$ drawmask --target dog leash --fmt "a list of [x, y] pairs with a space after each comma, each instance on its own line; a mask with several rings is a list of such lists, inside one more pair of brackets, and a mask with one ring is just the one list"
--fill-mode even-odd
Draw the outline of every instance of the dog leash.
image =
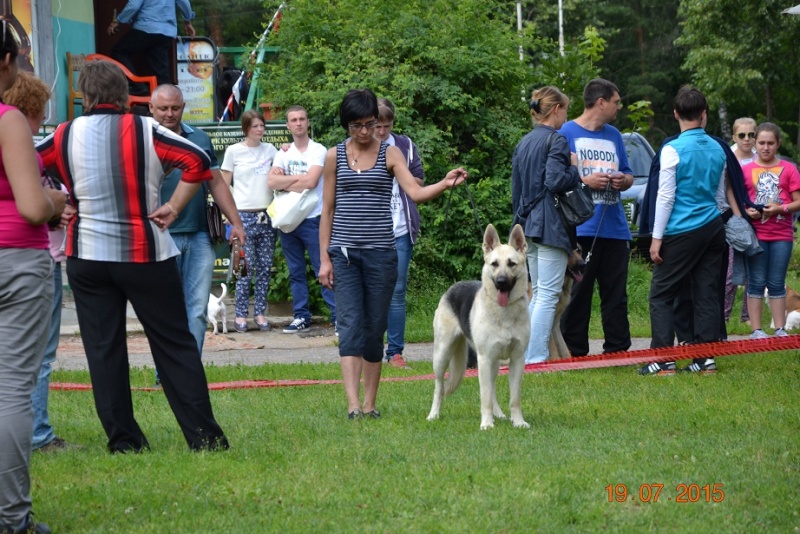
[[[467, 181], [464, 181], [462, 185], [459, 189], [463, 189], [467, 192], [473, 211], [478, 230], [479, 235], [483, 237], [484, 229], [481, 223], [477, 207]], [[443, 224], [443, 232], [446, 232], [447, 228], [447, 224], [449, 217], [449, 211], [454, 189], [456, 188], [451, 188], [447, 200], [444, 223]]]
[[[590, 262], [595, 244], [598, 237], [601, 224], [607, 209], [608, 205], [604, 203], [602, 213], [597, 225], [597, 229], [594, 236], [592, 243], [588, 252], [584, 260], [587, 265]], [[606, 187], [607, 192], [610, 188], [610, 182]]]
[[227, 279], [227, 283], [230, 284], [232, 278], [239, 279], [247, 276], [247, 271], [244, 248], [240, 243], [239, 239], [235, 237], [232, 241], [231, 246], [231, 257]]

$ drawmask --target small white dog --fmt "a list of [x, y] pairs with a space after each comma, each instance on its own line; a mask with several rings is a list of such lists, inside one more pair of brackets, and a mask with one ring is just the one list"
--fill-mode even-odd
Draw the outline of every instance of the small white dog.
[[221, 284], [222, 290], [220, 297], [216, 297], [213, 293], [210, 294], [207, 309], [207, 319], [213, 326], [213, 334], [218, 335], [218, 327], [217, 322], [221, 320], [222, 326], [222, 330], [224, 334], [228, 334], [227, 323], [227, 311], [226, 306], [223, 300], [227, 294], [227, 285], [223, 283]]
[[794, 310], [788, 313], [786, 321], [785, 329], [788, 331], [797, 329], [800, 325], [800, 311]]

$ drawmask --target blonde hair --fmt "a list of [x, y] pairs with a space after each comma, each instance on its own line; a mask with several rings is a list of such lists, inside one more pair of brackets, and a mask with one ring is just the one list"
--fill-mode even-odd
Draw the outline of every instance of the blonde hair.
[[34, 75], [25, 71], [20, 71], [15, 82], [3, 95], [3, 100], [6, 104], [11, 105], [19, 109], [26, 117], [39, 119], [42, 116], [46, 105], [50, 97], [51, 93], [49, 86]]
[[735, 120], [732, 126], [733, 133], [736, 133], [739, 127], [746, 125], [751, 125], [755, 129], [757, 124], [755, 120], [749, 117], [742, 117]]
[[554, 86], [545, 86], [533, 91], [530, 103], [531, 116], [534, 122], [539, 123], [546, 119], [554, 110], [558, 105], [565, 106], [569, 105], [569, 98]]

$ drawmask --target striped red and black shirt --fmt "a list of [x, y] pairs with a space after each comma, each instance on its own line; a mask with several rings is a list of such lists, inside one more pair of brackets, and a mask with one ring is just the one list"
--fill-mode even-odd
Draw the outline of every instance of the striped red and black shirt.
[[37, 146], [47, 170], [66, 184], [77, 212], [67, 228], [66, 255], [87, 260], [142, 263], [165, 260], [179, 254], [168, 232], [163, 232], [147, 217], [161, 205], [159, 193], [166, 169], [174, 167], [182, 170], [182, 181], [197, 182], [211, 179], [209, 158], [203, 150], [180, 136], [161, 126], [153, 119], [104, 108], [61, 125]]

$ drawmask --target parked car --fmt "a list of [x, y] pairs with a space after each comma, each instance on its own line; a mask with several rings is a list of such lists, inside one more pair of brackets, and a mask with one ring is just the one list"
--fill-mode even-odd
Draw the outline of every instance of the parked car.
[[628, 190], [622, 192], [621, 196], [628, 221], [634, 231], [638, 228], [641, 205], [648, 180], [651, 165], [655, 152], [647, 140], [639, 133], [626, 133], [622, 134], [629, 164], [633, 172], [634, 179], [633, 184]]

